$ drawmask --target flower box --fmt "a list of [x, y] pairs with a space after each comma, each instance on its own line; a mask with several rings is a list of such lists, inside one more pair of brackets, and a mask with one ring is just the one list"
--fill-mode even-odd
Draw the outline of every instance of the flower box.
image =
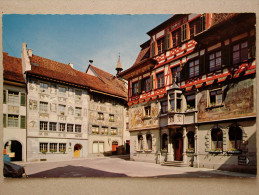
[[227, 154], [241, 154], [242, 152], [238, 150], [232, 151], [234, 150], [231, 150], [227, 151]]

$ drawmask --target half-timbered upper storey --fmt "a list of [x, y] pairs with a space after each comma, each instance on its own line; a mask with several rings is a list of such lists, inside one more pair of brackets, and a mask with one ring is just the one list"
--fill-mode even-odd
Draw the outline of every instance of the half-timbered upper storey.
[[228, 79], [232, 79], [237, 77], [255, 73], [255, 14], [210, 14], [178, 14], [173, 16], [147, 33], [151, 39], [141, 45], [141, 50], [133, 66], [118, 75], [128, 80], [128, 105], [132, 105], [164, 97], [173, 85], [175, 83], [185, 91], [190, 91], [202, 87], [222, 82]]

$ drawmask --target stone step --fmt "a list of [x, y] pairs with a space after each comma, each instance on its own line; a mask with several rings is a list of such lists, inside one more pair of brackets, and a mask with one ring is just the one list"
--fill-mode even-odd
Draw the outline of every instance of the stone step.
[[184, 162], [180, 161], [169, 161], [161, 163], [162, 166], [167, 166], [182, 167], [188, 167]]

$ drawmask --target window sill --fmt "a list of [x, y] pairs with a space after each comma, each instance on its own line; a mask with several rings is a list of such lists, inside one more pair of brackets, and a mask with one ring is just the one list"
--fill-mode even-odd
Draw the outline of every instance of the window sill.
[[139, 152], [143, 152], [143, 150], [136, 150], [136, 152], [141, 153]]
[[168, 113], [162, 113], [164, 114], [160, 114], [159, 117], [166, 117]]
[[143, 117], [143, 120], [147, 120], [151, 119], [151, 116], [147, 116]]
[[212, 109], [222, 107], [225, 105], [221, 104], [219, 105], [212, 105], [206, 108], [208, 111], [208, 109]]
[[144, 152], [149, 153], [153, 152], [151, 151], [153, 150], [144, 150]]
[[194, 109], [189, 109], [185, 111], [185, 113], [189, 113], [198, 112], [198, 110]]
[[187, 154], [194, 154], [194, 151], [186, 151]]
[[211, 151], [208, 153], [215, 154], [220, 154], [224, 152], [222, 151]]
[[227, 154], [241, 154], [243, 152], [241, 151], [226, 151]]

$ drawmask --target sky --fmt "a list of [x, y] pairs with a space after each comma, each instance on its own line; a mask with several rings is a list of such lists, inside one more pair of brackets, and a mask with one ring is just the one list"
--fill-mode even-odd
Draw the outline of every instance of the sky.
[[140, 50], [140, 45], [150, 39], [146, 33], [158, 25], [171, 17], [173, 15], [159, 15], [155, 14], [149, 15], [22, 15], [12, 14], [10, 15], [3, 15], [3, 51], [14, 57], [21, 57], [22, 45], [23, 41], [27, 43], [27, 49], [33, 49], [33, 54], [66, 64], [70, 63], [74, 63], [74, 68], [80, 71], [85, 72], [89, 64], [89, 60], [93, 59], [93, 65], [115, 75], [116, 73], [115, 69], [118, 61], [119, 52], [122, 66], [124, 70], [132, 66], [136, 59]]

